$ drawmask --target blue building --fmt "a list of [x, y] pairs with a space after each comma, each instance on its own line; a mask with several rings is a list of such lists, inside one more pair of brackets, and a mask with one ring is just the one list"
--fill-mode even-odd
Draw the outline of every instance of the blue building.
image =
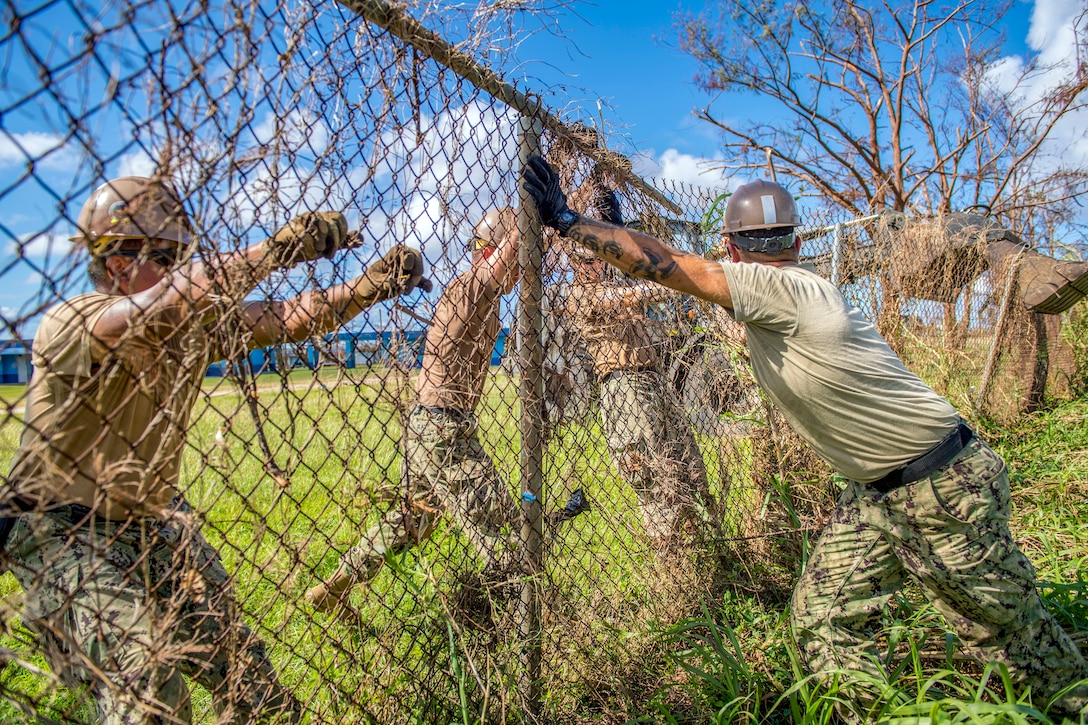
[[[314, 370], [327, 366], [354, 368], [360, 366], [387, 365], [397, 362], [419, 368], [422, 362], [425, 329], [400, 332], [342, 332], [328, 335], [322, 340], [310, 340], [256, 349], [249, 353], [249, 364], [256, 374], [268, 373], [303, 368]], [[0, 341], [0, 384], [28, 383], [33, 373], [30, 358], [31, 342], [25, 340]], [[500, 365], [510, 329], [504, 328], [500, 332], [491, 360], [491, 365]], [[221, 360], [208, 367], [207, 376], [220, 377], [224, 375], [226, 362]]]
[[27, 383], [31, 378], [30, 341], [22, 340], [0, 341], [0, 384], [12, 384]]
[[[300, 368], [315, 370], [327, 366], [350, 368], [364, 366], [397, 364], [421, 367], [426, 330], [413, 330], [400, 332], [341, 332], [328, 335], [322, 340], [308, 340], [252, 350], [249, 356], [249, 364], [256, 375]], [[492, 352], [491, 365], [500, 365], [504, 352], [509, 329], [503, 327]], [[208, 371], [208, 376], [222, 376], [226, 370], [224, 361], [213, 364]]]

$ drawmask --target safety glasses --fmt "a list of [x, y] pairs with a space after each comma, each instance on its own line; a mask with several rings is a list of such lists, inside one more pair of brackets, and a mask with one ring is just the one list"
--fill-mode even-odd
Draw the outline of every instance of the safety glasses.
[[151, 248], [153, 249], [143, 249], [117, 250], [110, 252], [108, 256], [119, 256], [131, 259], [146, 259], [155, 263], [163, 267], [171, 267], [177, 262], [177, 251], [173, 249]]
[[796, 239], [795, 229], [789, 228], [784, 230], [771, 228], [764, 230], [752, 230], [744, 232], [737, 232], [733, 234], [734, 240], [740, 247], [755, 252], [775, 254], [794, 246]]

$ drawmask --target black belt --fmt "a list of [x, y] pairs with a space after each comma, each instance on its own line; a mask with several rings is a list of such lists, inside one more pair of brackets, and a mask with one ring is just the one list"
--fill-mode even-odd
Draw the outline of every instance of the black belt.
[[883, 477], [866, 485], [883, 493], [887, 493], [900, 487], [927, 477], [949, 464], [966, 446], [974, 437], [974, 431], [961, 421], [957, 427], [929, 451], [887, 474]]
[[[112, 521], [96, 514], [90, 507], [79, 504], [47, 504], [43, 510], [45, 514], [58, 518], [74, 526], [100, 521]], [[18, 517], [34, 510], [38, 507], [20, 498], [14, 498], [12, 503], [15, 510], [7, 511], [0, 511], [0, 551], [5, 548], [12, 529]], [[172, 500], [172, 504], [180, 510], [192, 510], [180, 497], [176, 496]], [[129, 520], [149, 519], [162, 523], [162, 518], [155, 516], [135, 517]]]
[[427, 412], [447, 416], [461, 422], [467, 421], [471, 416], [471, 412], [460, 409], [426, 406], [420, 405], [416, 407], [416, 412]]
[[[61, 519], [73, 525], [78, 525], [90, 520], [94, 517], [90, 508], [76, 504], [66, 504], [47, 507], [44, 512]], [[17, 498], [12, 500], [14, 510], [10, 511], [11, 515], [0, 516], [0, 550], [5, 548], [11, 532], [19, 516], [34, 510], [35, 506], [21, 499]]]

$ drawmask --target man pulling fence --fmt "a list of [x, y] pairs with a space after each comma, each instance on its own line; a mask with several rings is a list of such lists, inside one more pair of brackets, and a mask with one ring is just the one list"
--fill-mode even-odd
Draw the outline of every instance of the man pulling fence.
[[34, 377], [28, 391], [24, 432], [2, 498], [8, 535], [5, 560], [25, 590], [24, 621], [37, 636], [47, 661], [69, 686], [88, 684], [102, 722], [109, 725], [190, 721], [190, 698], [184, 675], [208, 688], [221, 722], [244, 723], [275, 717], [297, 721], [302, 707], [280, 684], [263, 645], [245, 625], [217, 551], [203, 538], [196, 515], [179, 495], [179, 472], [190, 415], [208, 366], [234, 351], [301, 339], [333, 329], [375, 303], [426, 286], [420, 252], [398, 245], [353, 281], [283, 301], [242, 301], [271, 272], [334, 255], [348, 237], [344, 217], [339, 212], [311, 212], [297, 217], [261, 244], [196, 260], [193, 223], [173, 187], [160, 179], [124, 177], [100, 185], [83, 206], [73, 241], [87, 246], [91, 256], [88, 271], [94, 290], [51, 307], [42, 319], [33, 344]]
[[[662, 370], [660, 356], [651, 339], [642, 307], [676, 297], [668, 288], [652, 284], [618, 284], [605, 279], [604, 262], [587, 250], [576, 246], [567, 253], [574, 266], [574, 279], [569, 291], [567, 311], [586, 344], [598, 378], [599, 402], [602, 425], [611, 457], [623, 481], [636, 493], [642, 512], [646, 534], [660, 551], [671, 550], [707, 516], [710, 500], [704, 463], [687, 417]], [[615, 192], [607, 190], [596, 200], [605, 219], [620, 226], [623, 222]]]
[[815, 672], [849, 679], [863, 717], [865, 701], [873, 696], [851, 672], [881, 676], [881, 659], [874, 637], [881, 610], [908, 580], [914, 580], [958, 635], [965, 648], [982, 661], [1005, 663], [1014, 680], [1061, 713], [1086, 712], [1088, 664], [1039, 598], [1032, 565], [1016, 545], [1009, 529], [1009, 478], [1004, 462], [962, 421], [952, 405], [908, 370], [869, 322], [828, 281], [798, 265], [800, 217], [789, 191], [774, 182], [756, 181], [738, 188], [730, 197], [725, 214], [725, 231], [731, 262], [721, 264], [677, 250], [648, 235], [581, 216], [568, 208], [558, 176], [541, 157], [533, 157], [524, 171], [524, 187], [534, 198], [542, 221], [620, 269], [727, 308], [745, 326], [755, 378], [798, 434], [849, 481], [793, 593], [791, 619], [795, 640], [804, 662]]
[[355, 584], [375, 576], [388, 554], [400, 553], [428, 538], [444, 513], [472, 544], [485, 568], [494, 568], [511, 552], [510, 525], [520, 519], [519, 507], [478, 439], [475, 410], [481, 398], [501, 324], [499, 313], [500, 298], [512, 290], [518, 279], [518, 234], [516, 213], [511, 207], [488, 211], [473, 229], [471, 268], [448, 283], [437, 304], [426, 339], [422, 368], [416, 384], [416, 399], [406, 422], [404, 500], [371, 528], [344, 554], [334, 575], [309, 591], [306, 598], [319, 610], [332, 611]]

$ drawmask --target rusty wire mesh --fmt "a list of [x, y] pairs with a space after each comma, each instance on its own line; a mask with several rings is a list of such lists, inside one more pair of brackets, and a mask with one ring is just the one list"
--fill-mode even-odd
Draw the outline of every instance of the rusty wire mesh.
[[[747, 367], [743, 335], [720, 308], [670, 295], [649, 298], [602, 317], [599, 292], [614, 300], [643, 294], [634, 281], [596, 268], [545, 232], [543, 339], [544, 390], [542, 555], [529, 566], [519, 551], [523, 512], [520, 423], [524, 400], [517, 294], [500, 294], [473, 263], [474, 227], [489, 209], [518, 205], [518, 112], [428, 56], [426, 43], [410, 45], [355, 12], [395, 12], [378, 3], [128, 3], [103, 6], [17, 2], [6, 5], [0, 139], [5, 347], [4, 467], [11, 468], [26, 424], [49, 466], [7, 478], [3, 503], [29, 507], [12, 534], [4, 577], [0, 721], [94, 722], [101, 716], [211, 721], [414, 722], [625, 719], [663, 677], [660, 632], [731, 586], [764, 588], [784, 598], [805, 538], [818, 530], [836, 494], [826, 469], [764, 403]], [[1016, 279], [967, 252], [938, 280], [932, 264], [920, 266], [929, 289], [911, 287], [919, 258], [900, 256], [877, 221], [809, 218], [804, 261], [840, 283], [914, 368], [964, 410], [979, 404], [984, 372], [1013, 385], [989, 385], [983, 408], [1020, 411], [1038, 386], [1038, 355], [994, 355], [1030, 330], [1038, 345], [1057, 344], [1057, 323], [1006, 303]], [[81, 207], [102, 182], [129, 174], [166, 180], [176, 189], [193, 224], [192, 254], [169, 273], [184, 281], [198, 264], [215, 271], [304, 212], [342, 211], [358, 243], [334, 258], [270, 273], [244, 297], [221, 275], [209, 308], [184, 300], [170, 316], [138, 308], [115, 348], [94, 341], [102, 295], [76, 310], [58, 304], [92, 291], [84, 245], [70, 243]], [[658, 180], [649, 185], [595, 152], [621, 142], [588, 130], [574, 109], [538, 139], [579, 210], [598, 213], [602, 191], [615, 190], [626, 223], [699, 254], [712, 254], [719, 239], [704, 217], [724, 191]], [[381, 302], [337, 324], [259, 328], [283, 310], [267, 300], [320, 307], [331, 289], [355, 280], [397, 243], [420, 248], [435, 290]], [[513, 12], [494, 4], [471, 13], [419, 3], [413, 13], [483, 62], [516, 46]], [[307, 592], [346, 570], [355, 584], [329, 612], [307, 601]], [[65, 412], [27, 419], [27, 380]], [[460, 367], [482, 366], [483, 375], [435, 397]], [[102, 396], [118, 375], [132, 395]], [[82, 409], [82, 428], [65, 430], [72, 407]], [[420, 375], [429, 355], [452, 366]], [[1032, 378], [999, 374], [1029, 368]], [[67, 309], [59, 324], [39, 324]]]

